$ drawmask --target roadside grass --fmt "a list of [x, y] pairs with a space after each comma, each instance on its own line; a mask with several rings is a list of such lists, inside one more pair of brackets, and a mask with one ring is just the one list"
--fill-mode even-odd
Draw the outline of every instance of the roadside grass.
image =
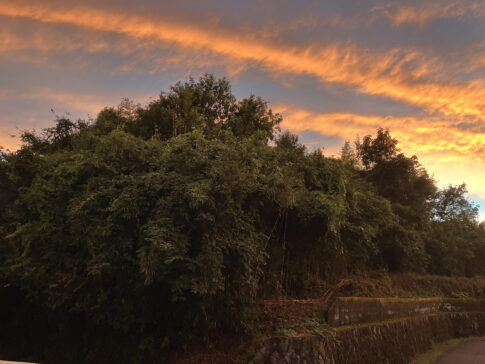
[[479, 339], [478, 337], [468, 337], [466, 338], [456, 338], [440, 343], [433, 344], [432, 348], [428, 351], [417, 356], [410, 364], [431, 364], [435, 363], [440, 356], [456, 347], [461, 344], [469, 341]]
[[277, 336], [291, 337], [295, 337], [305, 335], [314, 335], [318, 336], [322, 338], [327, 337], [335, 339], [336, 337], [336, 333], [334, 329], [328, 326], [324, 319], [314, 314], [313, 318], [307, 318], [298, 322], [286, 325], [279, 328], [276, 332]]

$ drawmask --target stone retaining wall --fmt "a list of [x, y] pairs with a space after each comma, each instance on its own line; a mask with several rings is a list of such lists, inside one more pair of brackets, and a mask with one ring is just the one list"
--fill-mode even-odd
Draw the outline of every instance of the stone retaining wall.
[[439, 313], [441, 314], [421, 315], [410, 318], [365, 325], [344, 327], [333, 330], [334, 335], [292, 337], [274, 337], [265, 342], [250, 363], [255, 364], [304, 364], [335, 364], [346, 363], [365, 364], [369, 363], [378, 364], [383, 363], [408, 364], [413, 357], [431, 348], [433, 342], [441, 342], [454, 337], [479, 336], [485, 335], [485, 313]]
[[485, 312], [485, 300], [472, 300], [444, 298], [410, 299], [394, 298], [369, 298], [345, 297], [343, 298], [337, 298], [333, 304], [329, 307], [327, 320], [330, 325], [335, 326], [354, 325], [363, 323], [367, 323], [426, 314], [432, 314], [446, 312]]

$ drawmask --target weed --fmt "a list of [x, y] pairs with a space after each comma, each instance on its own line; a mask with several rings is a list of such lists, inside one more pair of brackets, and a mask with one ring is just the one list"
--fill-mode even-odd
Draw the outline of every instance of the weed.
[[276, 335], [279, 336], [289, 337], [293, 337], [297, 336], [297, 335], [296, 331], [290, 328], [281, 328], [276, 331]]

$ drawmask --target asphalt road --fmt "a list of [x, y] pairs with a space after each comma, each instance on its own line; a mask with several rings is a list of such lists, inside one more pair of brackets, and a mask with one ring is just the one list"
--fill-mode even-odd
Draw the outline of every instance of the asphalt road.
[[460, 345], [438, 358], [435, 364], [485, 364], [485, 338], [467, 342]]

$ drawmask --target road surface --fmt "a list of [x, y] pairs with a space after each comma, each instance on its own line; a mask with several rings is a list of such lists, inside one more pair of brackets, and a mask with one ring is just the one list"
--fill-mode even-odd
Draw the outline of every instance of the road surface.
[[480, 339], [466, 342], [460, 345], [448, 352], [438, 358], [435, 364], [485, 364], [485, 337]]

